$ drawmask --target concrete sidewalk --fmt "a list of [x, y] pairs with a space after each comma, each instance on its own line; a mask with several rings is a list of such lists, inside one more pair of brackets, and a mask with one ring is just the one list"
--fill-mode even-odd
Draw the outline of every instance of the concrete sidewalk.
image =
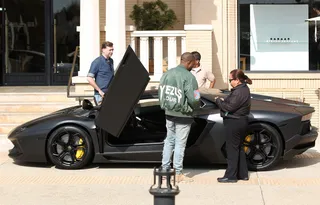
[[[7, 153], [0, 152], [0, 205], [21, 204], [25, 205], [46, 204], [50, 205], [61, 204], [95, 204], [118, 205], [153, 205], [153, 198], [148, 191], [153, 182], [153, 165], [94, 165], [82, 170], [60, 170], [50, 166], [31, 165], [23, 166], [15, 164], [7, 157]], [[213, 204], [222, 205], [238, 204], [243, 205], [285, 205], [300, 204], [309, 205], [318, 204], [317, 197], [320, 187], [320, 147], [318, 142], [316, 147], [289, 161], [283, 162], [272, 171], [260, 172], [250, 172], [250, 181], [240, 181], [235, 184], [223, 184], [217, 183], [216, 178], [223, 175], [225, 168], [215, 166], [209, 167], [187, 168], [186, 170], [195, 181], [190, 183], [182, 183], [178, 185], [181, 191], [176, 200], [176, 205], [209, 205]]]

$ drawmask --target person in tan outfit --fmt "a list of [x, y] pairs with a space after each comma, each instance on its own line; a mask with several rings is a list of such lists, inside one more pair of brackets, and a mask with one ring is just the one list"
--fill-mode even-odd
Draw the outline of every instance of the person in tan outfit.
[[201, 55], [199, 52], [195, 51], [192, 52], [196, 60], [195, 66], [196, 67], [192, 68], [191, 72], [195, 77], [198, 83], [198, 87], [201, 88], [202, 88], [206, 87], [206, 83], [208, 79], [210, 81], [210, 85], [209, 88], [213, 88], [216, 82], [215, 77], [212, 72], [210, 72], [203, 68], [201, 64], [200, 65]]

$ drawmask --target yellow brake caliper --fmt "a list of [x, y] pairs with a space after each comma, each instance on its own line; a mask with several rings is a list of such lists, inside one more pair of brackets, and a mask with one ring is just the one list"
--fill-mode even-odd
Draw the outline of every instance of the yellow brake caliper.
[[[252, 136], [250, 135], [248, 135], [246, 136], [244, 141], [248, 143], [252, 140]], [[244, 152], [247, 153], [249, 148], [248, 146], [244, 146]]]
[[[79, 146], [76, 152], [76, 159], [78, 159], [78, 160], [82, 158], [84, 154], [84, 151], [83, 146]], [[78, 145], [82, 145], [83, 143], [83, 142], [82, 138], [79, 138], [79, 140]]]

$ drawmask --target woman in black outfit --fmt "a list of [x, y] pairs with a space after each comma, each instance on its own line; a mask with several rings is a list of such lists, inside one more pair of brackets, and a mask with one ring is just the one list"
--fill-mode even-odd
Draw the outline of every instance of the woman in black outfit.
[[237, 180], [248, 180], [248, 170], [246, 160], [246, 156], [242, 146], [247, 131], [248, 125], [248, 116], [250, 112], [251, 103], [251, 99], [250, 90], [247, 85], [253, 82], [244, 74], [242, 70], [236, 69], [231, 71], [229, 77], [229, 81], [232, 87], [231, 92], [225, 99], [221, 98], [216, 98], [216, 105], [220, 108], [222, 117], [226, 132], [226, 140], [227, 160], [228, 166], [226, 172], [222, 178], [218, 178], [218, 182], [237, 182]]

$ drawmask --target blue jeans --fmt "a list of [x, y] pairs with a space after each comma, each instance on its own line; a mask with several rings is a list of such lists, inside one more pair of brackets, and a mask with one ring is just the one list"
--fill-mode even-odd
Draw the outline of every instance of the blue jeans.
[[97, 103], [98, 105], [101, 100], [102, 102], [102, 98], [100, 94], [95, 94], [94, 97]]
[[173, 167], [176, 171], [176, 174], [182, 174], [184, 154], [188, 136], [190, 131], [191, 125], [191, 123], [180, 123], [166, 119], [167, 134], [166, 139], [165, 138], [164, 144], [162, 160], [162, 168], [167, 169], [165, 168], [170, 168], [172, 152], [174, 151], [173, 163]]

